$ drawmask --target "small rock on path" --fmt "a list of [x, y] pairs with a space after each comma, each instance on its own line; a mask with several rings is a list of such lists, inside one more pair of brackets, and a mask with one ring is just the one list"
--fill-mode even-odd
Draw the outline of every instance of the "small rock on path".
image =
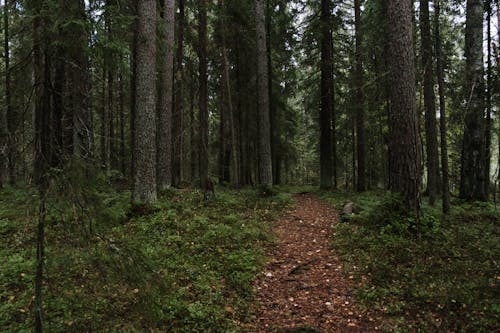
[[270, 260], [265, 270], [255, 282], [257, 303], [253, 323], [247, 332], [320, 332], [324, 333], [337, 332], [375, 332], [380, 331], [370, 313], [363, 313], [357, 307], [350, 291], [352, 283], [350, 279], [343, 274], [340, 261], [331, 250], [332, 225], [337, 222], [337, 214], [333, 208], [310, 194], [302, 194], [294, 197], [296, 205], [276, 225], [275, 230], [279, 243], [268, 252]]

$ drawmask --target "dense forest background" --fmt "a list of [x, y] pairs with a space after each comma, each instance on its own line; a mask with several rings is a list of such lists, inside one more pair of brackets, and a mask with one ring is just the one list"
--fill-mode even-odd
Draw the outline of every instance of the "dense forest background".
[[[203, 222], [240, 208], [241, 220], [251, 227], [244, 248], [262, 239], [252, 221], [276, 217], [277, 206], [286, 206], [279, 193], [294, 186], [315, 186], [334, 203], [347, 192], [391, 194], [384, 208], [405, 216], [413, 240], [419, 240], [441, 220], [461, 220], [456, 215], [466, 205], [493, 214], [481, 221], [494, 225], [488, 235], [495, 239], [498, 218], [496, 206], [500, 192], [500, 8], [498, 0], [388, 0], [214, 0], [5, 0], [1, 2], [3, 50], [0, 67], [0, 208], [0, 233], [10, 245], [4, 248], [16, 270], [14, 276], [26, 272], [25, 260], [36, 267], [30, 292], [13, 285], [10, 276], [0, 276], [5, 290], [1, 298], [14, 302], [10, 289], [28, 299], [33, 294], [33, 319], [14, 319], [12, 309], [2, 308], [5, 328], [18, 330], [6, 322], [24, 322], [42, 332], [43, 309], [59, 307], [57, 302], [43, 304], [44, 280], [53, 281], [55, 272], [65, 266], [59, 250], [64, 239], [82, 249], [94, 241], [117, 251], [115, 259], [94, 254], [91, 259], [108, 263], [129, 258], [132, 264], [119, 267], [117, 272], [151, 268], [160, 261], [143, 262], [157, 247], [141, 249], [139, 238], [128, 244], [125, 229], [110, 237], [125, 220], [139, 219], [137, 235], [159, 232], [143, 217], [158, 214], [167, 220], [173, 216], [200, 222], [185, 232], [193, 237], [205, 237]], [[174, 320], [159, 310], [148, 318], [137, 315], [144, 326]], [[490, 249], [484, 249], [486, 275], [499, 269]], [[164, 291], [150, 290], [154, 309], [178, 308], [155, 298]], [[252, 268], [238, 266], [250, 286], [258, 258], [251, 255]], [[15, 235], [31, 235], [18, 254]], [[36, 226], [14, 227], [15, 219], [36, 220]], [[490, 307], [485, 327], [490, 327], [499, 307]], [[142, 275], [149, 285], [159, 271]], [[51, 321], [55, 332], [68, 324]], [[480, 286], [499, 285], [497, 277]], [[45, 261], [46, 245], [54, 262]], [[170, 268], [182, 265], [180, 250], [177, 260]], [[205, 317], [219, 318], [220, 314], [204, 313]], [[127, 281], [140, 281], [132, 272]], [[238, 297], [250, 291], [236, 290]]]
[[[328, 17], [321, 17], [319, 3], [267, 1], [264, 9], [265, 59], [257, 57], [256, 27], [253, 2], [199, 2], [160, 3], [148, 21], [148, 36], [139, 37], [136, 2], [118, 1], [35, 2], [11, 1], [4, 7], [4, 81], [2, 112], [2, 183], [32, 183], [37, 129], [33, 120], [40, 97], [46, 97], [47, 129], [43, 136], [51, 151], [49, 166], [62, 169], [70, 159], [77, 158], [110, 175], [133, 182], [134, 160], [140, 154], [159, 161], [154, 175], [161, 187], [199, 185], [200, 175], [234, 186], [259, 184], [264, 173], [258, 166], [263, 159], [272, 164], [272, 183], [277, 184], [320, 184], [320, 178], [320, 125], [332, 121], [327, 134], [331, 137], [331, 186], [351, 188], [388, 188], [390, 183], [389, 148], [390, 80], [389, 27], [383, 1], [363, 1], [362, 11], [354, 13], [352, 1], [333, 2]], [[465, 58], [465, 1], [449, 1], [435, 4], [430, 13], [415, 2], [413, 21], [416, 97], [419, 132], [418, 141], [424, 188], [430, 189], [431, 201], [435, 198], [442, 172], [439, 154], [446, 147], [449, 167], [449, 184], [452, 193], [459, 194], [464, 151], [464, 132], [467, 111], [472, 108]], [[489, 156], [485, 162], [489, 192], [493, 196], [498, 172], [498, 127], [495, 115], [498, 103], [498, 31], [496, 3], [485, 1], [482, 23], [484, 63], [480, 85], [485, 124], [481, 124], [482, 145]], [[331, 50], [327, 60], [332, 67], [330, 104], [331, 116], [319, 121], [321, 90], [322, 21], [331, 33]], [[266, 151], [259, 129], [268, 120], [259, 116], [260, 109], [268, 109], [270, 152]], [[142, 131], [150, 133], [145, 144], [157, 152], [133, 146]], [[139, 52], [139, 38], [147, 39], [149, 50], [145, 55]], [[445, 124], [439, 124], [439, 110], [446, 108]], [[151, 112], [152, 102], [155, 106], [155, 116], [140, 117]], [[33, 81], [42, 76], [48, 86], [42, 91], [43, 82]], [[259, 88], [267, 87], [268, 101]], [[444, 135], [438, 135], [443, 125], [447, 126]], [[268, 68], [258, 72], [260, 62]], [[147, 91], [136, 92], [144, 83]], [[143, 102], [150, 108], [145, 113]], [[137, 71], [146, 66], [148, 72]]]

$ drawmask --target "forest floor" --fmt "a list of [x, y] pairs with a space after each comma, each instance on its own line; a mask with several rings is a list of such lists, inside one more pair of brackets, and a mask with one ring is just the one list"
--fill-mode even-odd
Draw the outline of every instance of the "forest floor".
[[372, 332], [381, 330], [377, 323], [381, 320], [373, 313], [367, 312], [358, 307], [351, 292], [352, 278], [343, 272], [342, 265], [332, 248], [331, 243], [333, 230], [332, 226], [336, 223], [338, 215], [332, 206], [320, 200], [312, 194], [300, 194], [294, 196], [295, 205], [275, 224], [276, 244], [268, 252], [269, 261], [264, 271], [255, 282], [257, 307], [252, 326], [247, 329], [252, 332]]

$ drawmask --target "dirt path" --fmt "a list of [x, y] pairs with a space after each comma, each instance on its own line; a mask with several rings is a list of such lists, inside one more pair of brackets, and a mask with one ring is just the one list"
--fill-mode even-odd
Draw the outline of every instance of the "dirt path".
[[248, 332], [377, 332], [378, 328], [369, 314], [362, 313], [356, 308], [354, 300], [350, 292], [351, 281], [342, 274], [342, 267], [336, 255], [331, 251], [330, 242], [332, 235], [331, 225], [336, 222], [337, 214], [332, 208], [312, 195], [306, 194], [295, 196], [295, 206], [276, 224], [276, 232], [279, 239], [277, 245], [268, 254], [271, 259], [267, 267], [255, 283], [258, 307], [253, 326]]

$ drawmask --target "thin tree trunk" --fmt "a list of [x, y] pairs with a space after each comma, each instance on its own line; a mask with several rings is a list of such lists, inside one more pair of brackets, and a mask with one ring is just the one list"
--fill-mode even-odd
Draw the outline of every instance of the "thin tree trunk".
[[361, 10], [361, 0], [354, 0], [355, 14], [356, 53], [355, 57], [356, 61], [355, 76], [356, 97], [355, 99], [356, 121], [356, 140], [357, 162], [357, 172], [356, 187], [358, 192], [366, 191], [365, 172], [365, 135], [364, 112], [364, 98], [363, 87], [364, 83], [363, 70], [362, 49]]
[[439, 159], [437, 133], [434, 82], [433, 57], [433, 53], [431, 33], [429, 13], [429, 0], [420, 0], [420, 12], [421, 46], [422, 62], [424, 73], [423, 83], [424, 87], [425, 128], [426, 136], [427, 173], [427, 191], [429, 195], [429, 205], [434, 206], [436, 199], [438, 190], [439, 168]]
[[102, 78], [101, 103], [101, 112], [100, 116], [101, 120], [100, 127], [100, 153], [101, 165], [104, 171], [108, 168], [108, 153], [107, 155], [108, 147], [107, 125], [108, 123], [107, 117], [106, 96], [106, 86], [107, 70], [103, 67]]
[[143, 0], [138, 3], [138, 28], [137, 73], [136, 101], [137, 105], [135, 145], [135, 154], [136, 164], [134, 181], [133, 200], [140, 203], [153, 203], [157, 200], [156, 181], [156, 107], [156, 11], [156, 0]]
[[492, 75], [491, 52], [492, 44], [491, 19], [492, 15], [492, 0], [486, 0], [485, 7], [486, 5], [487, 19], [487, 64], [486, 91], [486, 132], [485, 137], [486, 143], [485, 150], [485, 172], [487, 193], [489, 190], [490, 180], [491, 162], [491, 151], [492, 129], [493, 124], [492, 117], [492, 88], [493, 84]]
[[179, 0], [178, 3], [179, 8], [177, 24], [178, 28], [177, 41], [177, 52], [176, 59], [177, 63], [176, 72], [176, 87], [174, 101], [173, 126], [172, 130], [173, 148], [172, 174], [174, 186], [179, 186], [183, 179], [182, 171], [183, 163], [183, 146], [184, 110], [183, 106], [184, 68], [183, 64], [184, 58], [184, 40], [185, 18], [185, 5], [184, 0]]
[[265, 0], [255, 0], [256, 25], [257, 39], [257, 74], [258, 96], [259, 130], [259, 184], [267, 186], [273, 186], [272, 167], [271, 144], [270, 119], [270, 110], [268, 68], [267, 42], [266, 29], [266, 7]]
[[488, 198], [488, 188], [485, 163], [487, 154], [486, 131], [486, 122], [484, 118], [484, 111], [485, 107], [484, 98], [484, 91], [485, 91], [483, 74], [484, 70], [483, 53], [483, 16], [484, 4], [483, 0], [468, 0], [466, 18], [465, 49], [466, 66], [465, 73], [465, 96], [467, 100], [465, 112], [465, 124], [463, 138], [461, 169], [460, 198], [468, 200], [475, 200], [486, 201]]
[[333, 155], [332, 124], [333, 102], [333, 96], [332, 49], [331, 12], [331, 0], [321, 0], [321, 91], [320, 129], [320, 187], [323, 189], [330, 189], [333, 185]]
[[443, 59], [442, 44], [440, 30], [440, 0], [435, 0], [435, 44], [436, 60], [439, 95], [440, 118], [441, 148], [442, 186], [442, 207], [443, 213], [448, 214], [450, 210], [450, 199], [449, 178], [448, 157], [447, 134], [446, 104], [445, 95], [445, 89]]
[[161, 81], [160, 79], [162, 91], [159, 97], [159, 115], [158, 120], [159, 124], [158, 147], [158, 182], [160, 191], [169, 188], [172, 184], [172, 120], [173, 98], [174, 54], [174, 49], [175, 37], [174, 33], [175, 27], [175, 0], [165, 0], [163, 3], [163, 22], [161, 35], [165, 40], [163, 40], [165, 53], [159, 56], [164, 59], [160, 62], [164, 67], [160, 69]]
[[125, 146], [125, 107], [124, 102], [125, 104], [125, 98], [123, 78], [122, 74], [120, 72], [119, 81], [119, 99], [120, 107], [119, 105], [120, 115], [120, 169], [124, 177], [126, 174], [126, 169]]
[[412, 6], [413, 2], [409, 0], [394, 0], [388, 2], [388, 19], [390, 23], [389, 30], [389, 69], [391, 101], [390, 120], [390, 171], [391, 175], [390, 188], [392, 192], [401, 194], [406, 205], [411, 209], [418, 211], [420, 206], [420, 158], [418, 150], [418, 125], [416, 105], [415, 68], [413, 45]]
[[225, 5], [224, 0], [219, 0], [219, 5], [223, 14], [222, 13], [221, 36], [221, 56], [222, 78], [223, 87], [225, 99], [225, 104], [227, 108], [227, 121], [230, 134], [230, 152], [231, 162], [230, 175], [232, 185], [239, 187], [240, 183], [240, 174], [239, 158], [238, 145], [234, 120], [234, 116], [229, 69], [229, 64], [228, 60], [225, 35], [227, 30], [226, 22], [224, 18], [225, 16]]
[[40, 202], [39, 217], [37, 229], [37, 242], [36, 259], [34, 312], [35, 318], [34, 327], [35, 333], [43, 333], [43, 328], [42, 291], [43, 281], [45, 229], [45, 196], [47, 184], [46, 173], [48, 169], [51, 156], [50, 123], [51, 110], [50, 109], [50, 59], [47, 50], [47, 42], [44, 36], [45, 24], [45, 18], [42, 17], [43, 5], [41, 1], [33, 4], [34, 15], [33, 26], [33, 43], [34, 89], [35, 104], [34, 115], [35, 120], [34, 129], [34, 140], [35, 144], [34, 155], [34, 172], [36, 184], [38, 185], [40, 197]]
[[9, 24], [9, 12], [11, 5], [11, 0], [5, 0], [4, 9], [4, 48], [5, 70], [5, 102], [7, 126], [8, 138], [8, 166], [9, 180], [10, 184], [14, 184], [16, 180], [16, 136], [17, 138], [16, 129], [16, 116], [12, 106], [11, 89], [11, 80], [10, 57], [10, 47]]
[[[137, 85], [137, 65], [138, 33], [138, 19], [136, 18], [133, 23], [132, 26], [134, 32], [133, 37], [131, 43], [132, 54], [131, 59], [131, 63], [130, 92], [130, 136], [131, 158], [130, 169], [132, 178], [135, 174], [136, 164], [135, 148], [136, 126], [137, 103], [136, 99]], [[134, 2], [133, 9], [133, 15], [137, 15], [137, 4], [138, 3]]]
[[206, 188], [209, 177], [209, 162], [208, 139], [209, 141], [208, 128], [209, 116], [207, 107], [208, 91], [207, 60], [207, 45], [208, 41], [207, 30], [207, 10], [208, 4], [207, 0], [200, 0], [199, 9], [199, 23], [198, 27], [199, 41], [199, 99], [199, 148], [200, 170], [200, 176], [201, 188], [205, 190]]

